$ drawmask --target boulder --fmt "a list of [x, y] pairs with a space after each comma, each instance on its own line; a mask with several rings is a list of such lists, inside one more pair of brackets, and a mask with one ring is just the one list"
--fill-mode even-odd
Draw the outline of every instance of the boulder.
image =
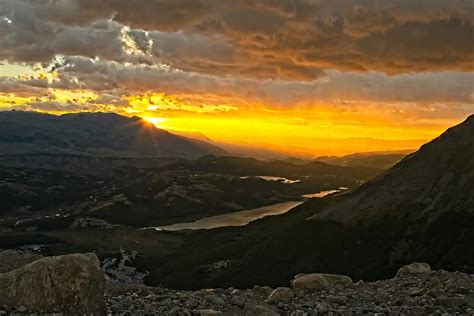
[[0, 275], [0, 306], [18, 307], [22, 306], [31, 312], [46, 313], [62, 312], [68, 314], [91, 314], [98, 315], [105, 314], [104, 292], [105, 284], [104, 276], [100, 268], [100, 262], [95, 254], [73, 254], [61, 256], [43, 258], [17, 269]]
[[428, 274], [432, 272], [430, 265], [426, 263], [422, 263], [417, 262], [401, 267], [397, 272], [396, 277], [402, 277], [407, 275], [420, 274]]
[[280, 314], [265, 306], [257, 305], [251, 310], [250, 315], [261, 316], [279, 316]]
[[286, 303], [290, 302], [293, 299], [294, 295], [293, 291], [289, 288], [284, 287], [280, 287], [276, 289], [269, 295], [269, 296], [266, 301], [269, 304], [277, 304], [281, 302]]
[[231, 304], [232, 304], [238, 307], [243, 308], [246, 304], [245, 298], [243, 296], [237, 295], [233, 295], [230, 300]]
[[347, 276], [343, 275], [327, 274], [313, 273], [311, 274], [302, 274], [295, 276], [291, 283], [294, 290], [299, 293], [310, 293], [314, 291], [326, 288], [332, 286], [338, 285], [346, 287], [353, 287], [353, 282], [351, 278]]

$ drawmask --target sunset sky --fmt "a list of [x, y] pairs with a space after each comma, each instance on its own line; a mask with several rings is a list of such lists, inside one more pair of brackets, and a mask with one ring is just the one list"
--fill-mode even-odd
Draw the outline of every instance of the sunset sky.
[[173, 131], [198, 132], [218, 142], [250, 144], [313, 155], [416, 148], [474, 112], [474, 0], [177, 0], [0, 0], [0, 110], [32, 110], [58, 114], [83, 111], [105, 111], [146, 118], [161, 128]]

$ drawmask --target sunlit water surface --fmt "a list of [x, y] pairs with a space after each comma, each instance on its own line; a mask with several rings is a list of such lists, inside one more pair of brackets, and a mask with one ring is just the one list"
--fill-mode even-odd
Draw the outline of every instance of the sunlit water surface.
[[[237, 212], [229, 213], [203, 218], [193, 222], [180, 223], [164, 226], [147, 228], [162, 231], [196, 230], [203, 229], [210, 229], [224, 227], [244, 226], [255, 220], [260, 219], [267, 216], [283, 214], [304, 202], [302, 201], [290, 201]], [[348, 189], [342, 187], [336, 190], [323, 191], [316, 193], [303, 195], [303, 197], [310, 198], [320, 198]]]

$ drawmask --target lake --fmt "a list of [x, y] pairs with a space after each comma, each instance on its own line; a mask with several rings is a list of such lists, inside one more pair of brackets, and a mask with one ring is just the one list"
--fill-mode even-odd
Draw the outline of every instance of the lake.
[[277, 215], [285, 213], [291, 209], [303, 203], [302, 201], [291, 201], [289, 202], [279, 203], [267, 206], [236, 212], [229, 213], [203, 218], [194, 222], [180, 223], [159, 227], [155, 227], [156, 230], [175, 231], [188, 229], [192, 230], [205, 229], [210, 229], [222, 227], [237, 226], [244, 226], [251, 222], [264, 217], [272, 215]]
[[339, 188], [334, 190], [322, 191], [315, 193], [311, 194], [307, 194], [303, 195], [303, 197], [308, 198], [322, 198], [329, 195], [347, 190], [349, 189], [345, 187], [341, 187]]
[[[229, 213], [203, 218], [193, 222], [178, 223], [170, 225], [157, 227], [150, 227], [146, 229], [154, 229], [160, 231], [198, 230], [201, 229], [209, 229], [225, 227], [245, 226], [251, 222], [267, 216], [284, 214], [293, 208], [303, 203], [302, 201], [290, 201], [247, 210]], [[321, 191], [317, 193], [303, 195], [303, 197], [310, 198], [320, 198], [348, 189], [343, 187], [342, 187], [335, 190]], [[272, 179], [267, 181], [277, 181]]]
[[[302, 180], [294, 180], [288, 179], [284, 177], [272, 176], [253, 176], [267, 181], [278, 181], [285, 184], [292, 184], [300, 182]], [[241, 176], [240, 179], [247, 179], [251, 177], [252, 176]]]

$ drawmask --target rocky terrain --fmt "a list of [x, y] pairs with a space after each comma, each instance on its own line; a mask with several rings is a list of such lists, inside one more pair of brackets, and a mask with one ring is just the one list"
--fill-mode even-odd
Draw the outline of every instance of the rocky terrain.
[[131, 287], [110, 285], [106, 297], [106, 302], [110, 312], [143, 313], [181, 315], [285, 315], [367, 315], [397, 315], [401, 314], [410, 315], [474, 314], [474, 276], [461, 273], [442, 271], [429, 271], [425, 273], [407, 274], [398, 276], [392, 279], [373, 282], [360, 281], [354, 284], [329, 283], [314, 289], [298, 292], [298, 288], [282, 287], [274, 289], [264, 286], [255, 286], [249, 290], [227, 289], [207, 289], [191, 292], [176, 291], [144, 287]]
[[[440, 270], [434, 272], [427, 264], [415, 263], [402, 267], [392, 279], [370, 282], [359, 281], [354, 283], [348, 276], [316, 273], [296, 275], [288, 287], [271, 288], [267, 286], [255, 286], [250, 289], [204, 289], [196, 291], [179, 291], [162, 288], [139, 285], [127, 285], [110, 280], [106, 281], [104, 294], [102, 275], [97, 273], [98, 261], [94, 254], [46, 258], [7, 273], [0, 274], [0, 280], [12, 279], [28, 273], [36, 273], [36, 277], [29, 280], [3, 282], [0, 288], [0, 314], [10, 313], [21, 314], [40, 312], [88, 312], [118, 314], [181, 315], [350, 315], [455, 315], [474, 315], [474, 275]], [[35, 260], [35, 256], [25, 252], [0, 252], [0, 266], [6, 266], [14, 259]], [[61, 299], [54, 299], [54, 295], [44, 302], [38, 301], [37, 297], [44, 297], [45, 293], [61, 293]], [[76, 265], [80, 263], [86, 267], [84, 272], [76, 274]], [[68, 269], [53, 273], [47, 271], [61, 266]], [[24, 293], [21, 297], [8, 295], [5, 291]], [[44, 278], [52, 282], [36, 283], [42, 278], [40, 273], [47, 273]], [[71, 282], [78, 285], [81, 290], [76, 291], [70, 286]], [[83, 291], [92, 286], [94, 291]]]

